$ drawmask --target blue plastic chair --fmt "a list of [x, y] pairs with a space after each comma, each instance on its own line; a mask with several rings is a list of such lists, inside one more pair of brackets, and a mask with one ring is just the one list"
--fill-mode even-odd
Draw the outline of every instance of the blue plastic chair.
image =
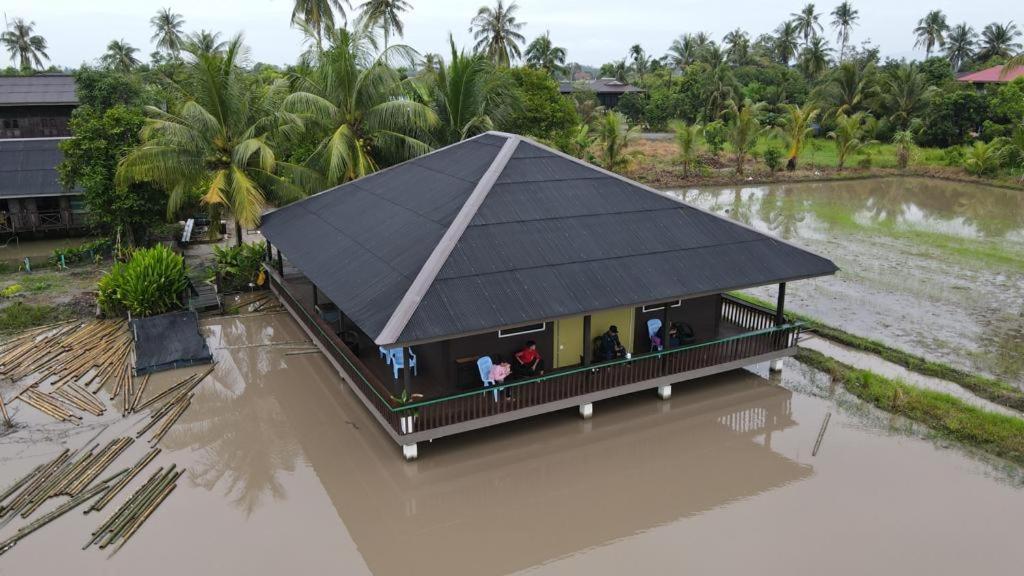
[[[397, 380], [400, 369], [405, 368], [405, 360], [402, 348], [395, 348], [390, 350], [390, 363], [393, 369], [394, 379]], [[417, 360], [416, 355], [410, 349], [409, 356], [409, 366], [412, 370], [413, 375], [418, 375], [417, 370]]]
[[651, 319], [647, 321], [648, 333], [651, 344], [651, 351], [655, 351], [655, 347], [659, 351], [663, 349], [663, 341], [661, 345], [655, 345], [655, 339], [659, 330], [662, 328], [662, 321], [659, 319]]
[[[492, 359], [488, 356], [483, 356], [477, 360], [477, 364], [480, 377], [483, 383], [484, 387], [496, 386], [496, 382], [491, 377], [491, 372], [493, 365]], [[492, 393], [495, 401], [498, 401], [498, 391], [494, 390]]]
[[391, 363], [391, 357], [390, 350], [379, 345], [379, 351], [380, 357], [385, 359], [387, 364], [390, 365]]

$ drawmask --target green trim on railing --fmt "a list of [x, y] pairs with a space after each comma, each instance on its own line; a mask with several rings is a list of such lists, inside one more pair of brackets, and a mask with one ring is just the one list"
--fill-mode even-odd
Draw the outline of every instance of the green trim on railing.
[[784, 331], [803, 326], [806, 322], [795, 322], [706, 342], [654, 352], [634, 356], [628, 359], [619, 359], [580, 367], [496, 386], [488, 387], [443, 397], [403, 405], [399, 407], [392, 407], [391, 411], [395, 412], [414, 409], [452, 400], [514, 388], [525, 385], [598, 369], [679, 353], [713, 345]]

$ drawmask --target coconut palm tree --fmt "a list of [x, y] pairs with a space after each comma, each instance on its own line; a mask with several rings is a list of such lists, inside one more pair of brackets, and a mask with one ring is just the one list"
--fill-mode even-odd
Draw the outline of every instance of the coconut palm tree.
[[775, 31], [775, 36], [773, 41], [775, 57], [785, 66], [789, 66], [790, 62], [796, 59], [799, 49], [799, 40], [800, 32], [797, 24], [793, 20], [788, 20], [779, 25]]
[[934, 10], [929, 12], [922, 18], [918, 22], [918, 26], [913, 30], [917, 38], [915, 43], [915, 47], [919, 47], [923, 46], [926, 50], [926, 59], [929, 57], [933, 49], [937, 46], [941, 48], [945, 46], [946, 39], [945, 36], [949, 29], [945, 14], [940, 10]]
[[177, 58], [183, 46], [184, 40], [182, 29], [186, 21], [180, 14], [174, 13], [170, 7], [161, 9], [149, 20], [154, 32], [150, 39], [158, 47]]
[[697, 52], [702, 48], [697, 46], [697, 36], [687, 33], [674, 40], [669, 49], [668, 58], [672, 65], [682, 71], [697, 60]]
[[696, 166], [697, 158], [697, 153], [702, 126], [696, 123], [692, 124], [688, 124], [682, 121], [675, 121], [670, 125], [675, 133], [675, 139], [679, 153], [679, 160], [682, 165], [684, 177], [689, 177], [691, 169]]
[[952, 28], [947, 37], [946, 56], [949, 61], [954, 72], [959, 72], [965, 62], [974, 57], [978, 36], [974, 29], [966, 23], [961, 23]]
[[193, 193], [200, 192], [203, 203], [231, 214], [235, 222], [236, 240], [241, 245], [241, 226], [255, 227], [268, 201], [287, 201], [302, 196], [299, 184], [306, 180], [305, 170], [277, 159], [272, 146], [272, 136], [281, 125], [286, 130], [295, 123], [279, 112], [281, 103], [289, 88], [287, 81], [280, 79], [266, 86], [252, 86], [242, 68], [245, 50], [240, 34], [228, 41], [223, 53], [200, 53], [183, 72], [185, 80], [172, 86], [180, 93], [180, 106], [168, 112], [155, 107], [146, 107], [147, 120], [141, 134], [141, 143], [121, 160], [117, 172], [117, 181], [121, 186], [147, 180], [169, 192], [168, 212], [173, 215]]
[[438, 125], [437, 115], [426, 104], [407, 98], [405, 82], [389, 62], [402, 59], [412, 65], [417, 55], [409, 46], [393, 45], [378, 55], [371, 35], [363, 28], [352, 31], [341, 28], [330, 31], [330, 47], [322, 53], [315, 68], [308, 75], [295, 80], [297, 91], [284, 100], [284, 110], [297, 116], [317, 144], [306, 165], [321, 176], [317, 187], [331, 187], [374, 172], [381, 166], [399, 162], [429, 151], [428, 136]]
[[411, 6], [406, 0], [367, 0], [360, 7], [365, 26], [371, 27], [377, 27], [382, 30], [384, 38], [384, 49], [388, 47], [390, 37], [394, 32], [400, 37], [404, 37], [404, 30], [403, 23], [400, 18], [400, 13], [411, 10]]
[[894, 144], [897, 158], [897, 164], [900, 170], [905, 170], [909, 164], [913, 151], [916, 145], [914, 133], [909, 130], [899, 130], [893, 134], [892, 143]]
[[629, 55], [632, 60], [634, 70], [639, 77], [638, 84], [643, 85], [644, 80], [644, 76], [647, 71], [650, 62], [644, 50], [640, 44], [634, 44], [629, 51]]
[[817, 37], [819, 33], [823, 32], [823, 28], [819, 21], [820, 14], [815, 12], [815, 4], [809, 3], [799, 12], [795, 13], [791, 13], [791, 21], [796, 25], [798, 33], [802, 36], [805, 45], [809, 43], [811, 39]]
[[754, 104], [750, 99], [746, 99], [742, 104], [738, 104], [734, 101], [729, 102], [726, 114], [729, 118], [728, 141], [735, 156], [737, 175], [743, 175], [745, 163], [747, 158], [755, 147], [763, 131], [759, 116], [764, 107], [764, 103]]
[[859, 112], [849, 116], [841, 112], [835, 119], [835, 128], [828, 133], [828, 137], [836, 142], [837, 166], [838, 171], [843, 171], [847, 158], [862, 148], [865, 144], [863, 137], [863, 121], [864, 113]]
[[212, 55], [223, 54], [228, 46], [229, 42], [220, 40], [221, 33], [205, 30], [201, 30], [189, 34], [182, 46], [183, 50], [195, 57], [202, 55]]
[[9, 53], [12, 62], [17, 61], [20, 69], [26, 71], [35, 68], [42, 68], [44, 59], [49, 61], [49, 57], [46, 52], [47, 44], [45, 38], [40, 35], [33, 34], [35, 26], [35, 22], [27, 22], [21, 18], [14, 18], [0, 37], [0, 41]]
[[629, 127], [626, 117], [620, 113], [613, 111], [609, 111], [599, 119], [596, 128], [596, 141], [598, 148], [596, 158], [599, 164], [607, 170], [616, 171], [622, 171], [628, 168], [635, 155], [626, 151], [631, 141], [639, 132], [639, 126]]
[[742, 89], [729, 67], [725, 64], [723, 54], [717, 46], [712, 46], [704, 51], [711, 69], [709, 78], [706, 83], [701, 97], [705, 103], [705, 118], [709, 121], [716, 119], [728, 108], [729, 101], [734, 100]]
[[1024, 67], [1024, 52], [1014, 57], [1009, 59], [1001, 71], [1000, 76], [1002, 78], [1008, 77], [1013, 70], [1019, 67]]
[[997, 57], [1008, 58], [1021, 49], [1021, 44], [1015, 40], [1021, 36], [1021, 32], [1012, 20], [1005, 24], [997, 23], [990, 23], [982, 30], [982, 47], [978, 55], [979, 60], [986, 60]]
[[812, 136], [813, 124], [819, 113], [819, 110], [810, 106], [784, 105], [784, 113], [780, 127], [780, 132], [787, 145], [787, 170], [791, 171], [796, 169], [799, 155], [807, 141]]
[[830, 63], [830, 55], [832, 51], [825, 39], [817, 35], [804, 47], [800, 54], [800, 58], [798, 64], [808, 78], [815, 80], [819, 78], [828, 70]]
[[908, 64], [891, 69], [883, 78], [881, 84], [881, 101], [884, 109], [888, 112], [889, 120], [898, 130], [907, 131], [911, 125], [924, 111], [937, 89], [929, 84], [927, 76], [914, 64]]
[[128, 73], [135, 69], [141, 63], [135, 56], [139, 49], [133, 47], [122, 39], [120, 40], [111, 40], [108, 44], [105, 52], [100, 58], [101, 62], [106, 68], [124, 73]]
[[339, 15], [342, 23], [347, 22], [346, 6], [351, 9], [350, 0], [295, 0], [291, 20], [293, 24], [301, 21], [314, 31], [318, 50], [322, 49], [322, 38], [336, 27], [335, 10]]
[[555, 46], [551, 40], [549, 32], [545, 32], [545, 34], [539, 36], [530, 43], [527, 47], [525, 53], [527, 65], [536, 68], [542, 69], [552, 74], [565, 72], [566, 52], [565, 48]]
[[515, 15], [519, 7], [513, 0], [506, 8], [502, 0], [498, 0], [494, 8], [484, 6], [480, 8], [471, 23], [470, 30], [474, 34], [474, 38], [477, 42], [475, 47], [477, 51], [485, 53], [492, 62], [500, 66], [509, 66], [511, 62], [521, 57], [520, 43], [525, 42], [525, 38], [519, 31], [525, 26], [525, 22], [519, 22]]
[[429, 77], [425, 86], [427, 93], [425, 99], [431, 103], [438, 119], [438, 125], [435, 130], [435, 140], [442, 145], [451, 144], [490, 130], [506, 114], [511, 88], [494, 73], [494, 66], [483, 54], [476, 52], [469, 54], [458, 51], [453, 40], [450, 36], [450, 59], [446, 62], [439, 57], [436, 70]]
[[840, 55], [840, 62], [845, 58], [845, 50], [850, 38], [850, 33], [859, 18], [859, 12], [855, 9], [849, 1], [844, 1], [835, 8], [832, 12], [833, 19], [831, 24], [837, 33], [837, 42], [841, 44]]
[[832, 115], [844, 114], [849, 115], [861, 110], [865, 105], [877, 92], [874, 80], [874, 65], [870, 63], [860, 64], [852, 61], [843, 63], [833, 71], [826, 82], [812, 94], [812, 99]]
[[726, 47], [726, 54], [727, 58], [733, 65], [740, 66], [744, 64], [749, 60], [750, 38], [748, 33], [738, 28], [724, 35], [723, 43]]

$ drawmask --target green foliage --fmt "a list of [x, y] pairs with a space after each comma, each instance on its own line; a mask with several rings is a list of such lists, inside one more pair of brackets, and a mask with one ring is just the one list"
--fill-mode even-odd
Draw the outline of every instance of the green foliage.
[[783, 153], [780, 149], [774, 146], [770, 146], [762, 152], [762, 158], [765, 164], [773, 174], [779, 170], [782, 166]]
[[112, 316], [127, 312], [135, 316], [151, 316], [179, 309], [182, 303], [182, 296], [187, 284], [182, 257], [161, 244], [152, 248], [136, 250], [127, 262], [115, 264], [111, 270], [101, 278], [98, 284], [98, 301], [104, 313]]
[[76, 93], [81, 106], [87, 106], [101, 111], [105, 111], [119, 105], [134, 107], [141, 104], [143, 91], [139, 77], [135, 75], [124, 74], [82, 66], [74, 75], [76, 83]]
[[65, 248], [58, 248], [52, 253], [48, 260], [50, 264], [55, 266], [61, 262], [61, 257], [63, 257], [65, 265], [70, 265], [82, 262], [92, 262], [99, 258], [110, 256], [113, 250], [113, 243], [110, 239], [104, 238], [82, 244], [82, 245]]
[[701, 126], [698, 124], [687, 124], [681, 121], [677, 121], [672, 124], [675, 135], [675, 139], [679, 152], [679, 159], [683, 169], [683, 173], [684, 177], [688, 177], [691, 171], [696, 166]]
[[898, 169], [905, 170], [909, 164], [911, 157], [916, 146], [914, 133], [906, 129], [895, 133], [892, 140], [895, 150]]
[[630, 127], [625, 116], [617, 112], [609, 111], [599, 121], [596, 127], [596, 137], [598, 149], [596, 159], [601, 166], [611, 171], [624, 171], [628, 169], [632, 161], [636, 157], [635, 153], [626, 152], [628, 145], [640, 130], [636, 126]]
[[1000, 87], [992, 96], [989, 103], [990, 109], [990, 116], [993, 122], [1006, 125], [1019, 125], [1024, 123], [1024, 76]]
[[977, 176], [986, 176], [994, 174], [999, 168], [1000, 164], [1000, 152], [998, 144], [979, 141], [966, 150], [963, 166], [968, 173]]
[[943, 159], [942, 161], [944, 165], [954, 167], [959, 167], [963, 165], [965, 157], [964, 149], [959, 146], [943, 149]]
[[561, 149], [565, 149], [573, 137], [574, 128], [581, 122], [572, 100], [562, 96], [557, 82], [543, 70], [526, 68], [515, 68], [501, 71], [511, 78], [515, 86], [515, 91], [512, 96], [520, 105], [513, 109], [501, 124], [501, 128], [506, 131], [530, 136], [551, 143]]
[[10, 298], [17, 294], [21, 293], [23, 291], [23, 287], [20, 284], [14, 283], [0, 290], [0, 297], [5, 298]]
[[971, 132], [983, 123], [989, 114], [989, 106], [985, 96], [972, 88], [939, 92], [930, 102], [924, 116], [925, 120], [920, 137], [920, 144], [927, 146], [948, 147], [963, 144], [969, 140]]
[[246, 289], [250, 283], [254, 283], [260, 271], [266, 251], [266, 242], [260, 242], [229, 247], [214, 246], [213, 250], [215, 259], [214, 264], [214, 270], [220, 277], [222, 291], [236, 291]]
[[726, 142], [728, 132], [728, 128], [724, 122], [720, 120], [716, 120], [707, 124], [704, 129], [704, 133], [705, 143], [709, 151], [716, 157], [720, 154], [724, 147]]
[[736, 174], [743, 175], [746, 158], [756, 146], [758, 141], [764, 130], [761, 125], [759, 115], [764, 107], [764, 103], [756, 103], [747, 100], [740, 104], [730, 101], [729, 116], [729, 124], [727, 138], [735, 157], [736, 167]]
[[72, 314], [68, 308], [49, 305], [34, 305], [21, 302], [14, 302], [10, 305], [0, 308], [0, 333], [14, 332], [58, 322], [69, 319]]

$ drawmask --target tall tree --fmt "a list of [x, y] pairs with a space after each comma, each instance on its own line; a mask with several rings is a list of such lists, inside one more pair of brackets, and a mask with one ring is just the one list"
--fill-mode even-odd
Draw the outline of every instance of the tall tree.
[[157, 47], [176, 57], [177, 57], [184, 44], [183, 29], [185, 21], [181, 15], [173, 12], [170, 7], [161, 9], [149, 20], [154, 32], [150, 39]]
[[220, 40], [221, 32], [212, 32], [204, 29], [197, 32], [190, 33], [181, 47], [186, 51], [196, 57], [203, 55], [214, 55], [223, 54], [228, 46], [229, 42]]
[[869, 101], [877, 94], [877, 87], [874, 80], [875, 74], [875, 66], [869, 62], [848, 61], [843, 63], [831, 72], [827, 81], [814, 91], [812, 99], [833, 117], [842, 114], [850, 115], [864, 108]]
[[400, 18], [400, 13], [411, 10], [411, 5], [406, 0], [368, 0], [360, 6], [366, 26], [380, 28], [383, 33], [385, 50], [388, 46], [391, 34], [396, 33], [400, 37], [404, 37], [404, 30], [403, 23]]
[[859, 18], [859, 11], [855, 9], [849, 1], [844, 1], [835, 8], [832, 12], [833, 19], [831, 24], [837, 33], [837, 42], [841, 44], [840, 53], [840, 61], [844, 60], [846, 48], [850, 38], [850, 33]]
[[918, 26], [913, 30], [917, 38], [915, 43], [915, 47], [924, 47], [926, 51], [926, 58], [930, 57], [932, 50], [936, 47], [941, 48], [945, 46], [946, 40], [945, 36], [949, 29], [945, 14], [940, 10], [934, 10], [929, 12], [922, 18], [918, 22]]
[[500, 66], [509, 66], [511, 62], [521, 57], [520, 44], [525, 43], [525, 38], [519, 31], [525, 26], [525, 22], [519, 22], [515, 14], [518, 10], [518, 5], [513, 1], [506, 7], [503, 0], [499, 0], [494, 8], [484, 6], [480, 8], [471, 23], [470, 30], [474, 35], [476, 42], [476, 50], [485, 53], [492, 62]]
[[800, 55], [799, 65], [807, 77], [813, 80], [820, 78], [828, 69], [830, 62], [830, 55], [832, 51], [825, 39], [819, 36], [815, 36], [803, 49]]
[[726, 47], [726, 55], [729, 62], [734, 65], [739, 66], [746, 64], [749, 59], [750, 45], [750, 38], [748, 33], [738, 28], [724, 35], [723, 43]]
[[978, 55], [979, 60], [986, 60], [997, 57], [1008, 58], [1021, 49], [1021, 44], [1016, 40], [1022, 35], [1014, 21], [1010, 21], [1005, 24], [997, 23], [990, 23], [982, 30], [982, 47]]
[[111, 40], [108, 44], [105, 52], [100, 58], [101, 63], [108, 69], [124, 73], [129, 73], [137, 67], [141, 63], [135, 56], [139, 49], [133, 47], [122, 39], [120, 40]]
[[527, 66], [542, 69], [552, 74], [565, 73], [566, 52], [565, 48], [555, 46], [551, 40], [549, 32], [545, 32], [545, 34], [539, 36], [528, 45], [525, 52]]
[[629, 55], [632, 60], [635, 73], [639, 76], [639, 84], [643, 86], [644, 78], [650, 62], [644, 50], [640, 44], [633, 44], [629, 51]]
[[17, 61], [21, 70], [26, 71], [35, 68], [42, 68], [44, 59], [48, 61], [50, 56], [46, 53], [47, 41], [40, 35], [34, 34], [35, 22], [27, 22], [21, 18], [14, 18], [0, 37], [0, 41], [9, 52], [12, 62]]
[[929, 85], [928, 77], [914, 64], [907, 64], [895, 68], [887, 72], [882, 81], [881, 98], [883, 106], [889, 116], [889, 120], [898, 130], [905, 131], [909, 130], [914, 122], [920, 118], [936, 90], [934, 86]]
[[408, 98], [405, 82], [389, 62], [403, 60], [413, 64], [416, 54], [409, 46], [393, 45], [380, 54], [376, 53], [372, 37], [363, 28], [352, 31], [342, 28], [331, 31], [329, 48], [323, 51], [316, 68], [296, 82], [298, 91], [285, 98], [284, 111], [297, 115], [316, 142], [316, 146], [306, 165], [320, 175], [317, 187], [331, 187], [371, 173], [383, 166], [399, 162], [429, 151], [430, 147], [425, 140], [438, 123], [436, 114], [425, 104]]
[[800, 33], [799, 28], [794, 21], [788, 20], [779, 25], [775, 31], [775, 37], [773, 42], [775, 57], [785, 66], [789, 66], [791, 61], [795, 60], [799, 51], [799, 41]]
[[798, 33], [803, 36], [804, 44], [808, 44], [812, 38], [817, 37], [819, 33], [823, 32], [823, 27], [819, 21], [820, 14], [815, 12], [815, 4], [809, 3], [799, 12], [795, 13], [791, 13], [792, 22], [797, 26]]
[[288, 82], [280, 78], [267, 86], [254, 86], [245, 78], [241, 60], [245, 51], [241, 36], [236, 36], [228, 42], [223, 53], [197, 54], [195, 61], [184, 70], [185, 80], [176, 86], [183, 96], [181, 105], [171, 112], [154, 107], [146, 107], [147, 119], [141, 135], [142, 143], [123, 158], [118, 168], [117, 181], [120, 186], [148, 180], [169, 192], [168, 212], [173, 215], [196, 191], [200, 192], [203, 203], [231, 214], [235, 222], [236, 240], [241, 245], [241, 226], [256, 227], [268, 200], [285, 201], [302, 196], [297, 183], [304, 181], [302, 169], [278, 159], [271, 145], [272, 132], [281, 124], [280, 105], [288, 89]]
[[291, 18], [292, 23], [304, 22], [315, 34], [318, 50], [322, 48], [322, 38], [336, 27], [335, 10], [339, 14], [342, 24], [348, 20], [345, 10], [346, 5], [351, 10], [350, 0], [295, 0]]
[[699, 51], [706, 47], [707, 41], [707, 37], [705, 33], [694, 34], [686, 33], [673, 41], [669, 49], [669, 61], [677, 68], [681, 71], [698, 60], [699, 55]]
[[947, 37], [946, 56], [949, 61], [954, 72], [959, 72], [965, 62], [969, 61], [975, 55], [978, 36], [974, 29], [966, 23], [961, 23], [952, 28]]
[[435, 138], [440, 145], [448, 145], [490, 130], [503, 118], [511, 94], [509, 85], [496, 78], [493, 65], [482, 53], [474, 52], [469, 54], [458, 51], [453, 40], [450, 36], [450, 59], [446, 62], [438, 56], [435, 70], [426, 80], [425, 88], [427, 92], [426, 99], [431, 103], [438, 119]]

